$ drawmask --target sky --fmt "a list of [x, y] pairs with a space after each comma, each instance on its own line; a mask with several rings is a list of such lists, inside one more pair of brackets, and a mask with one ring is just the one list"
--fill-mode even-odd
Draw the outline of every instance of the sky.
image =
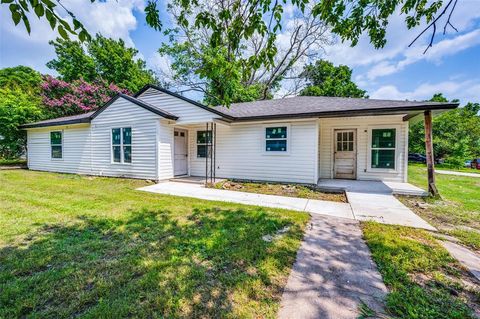
[[[434, 93], [442, 92], [449, 99], [459, 99], [463, 104], [469, 101], [480, 102], [480, 0], [459, 0], [457, 7], [451, 19], [458, 32], [450, 29], [443, 35], [443, 24], [436, 37], [434, 46], [422, 54], [429, 40], [430, 32], [421, 38], [410, 49], [408, 45], [423, 28], [407, 29], [404, 22], [405, 16], [397, 13], [392, 16], [387, 32], [387, 45], [381, 49], [374, 49], [366, 36], [362, 36], [357, 46], [351, 47], [349, 43], [338, 41], [334, 44], [326, 47], [320, 57], [332, 61], [335, 65], [342, 64], [347, 65], [353, 69], [353, 78], [360, 88], [367, 90], [369, 98], [409, 100], [421, 100], [430, 99]], [[160, 70], [168, 67], [168, 60], [158, 55], [157, 51], [161, 44], [168, 39], [145, 24], [144, 0], [105, 0], [91, 4], [83, 0], [66, 0], [62, 2], [70, 9], [92, 34], [98, 32], [108, 37], [123, 39], [128, 45], [138, 49], [140, 58], [144, 59], [149, 67], [155, 70]], [[7, 8], [3, 4], [0, 13], [0, 68], [21, 65], [29, 66], [41, 72], [55, 75], [55, 72], [46, 67], [46, 63], [55, 57], [54, 49], [47, 42], [57, 37], [46, 22], [31, 16], [32, 34], [28, 34], [23, 25], [14, 26]], [[161, 18], [168, 26], [168, 15], [162, 11]]]

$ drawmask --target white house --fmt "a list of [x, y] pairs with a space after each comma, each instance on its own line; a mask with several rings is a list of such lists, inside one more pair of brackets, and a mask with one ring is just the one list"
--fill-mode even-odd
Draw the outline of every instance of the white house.
[[213, 176], [224, 178], [316, 184], [320, 178], [335, 179], [379, 180], [405, 182], [407, 178], [408, 146], [408, 122], [422, 116], [425, 111], [439, 112], [457, 107], [451, 103], [397, 101], [327, 97], [300, 97], [233, 104], [230, 108], [222, 107], [211, 108], [159, 87], [148, 85], [133, 97], [120, 94], [96, 111], [80, 115], [60, 118], [24, 125], [27, 131], [28, 167], [33, 170], [160, 180], [170, 179], [176, 176]]

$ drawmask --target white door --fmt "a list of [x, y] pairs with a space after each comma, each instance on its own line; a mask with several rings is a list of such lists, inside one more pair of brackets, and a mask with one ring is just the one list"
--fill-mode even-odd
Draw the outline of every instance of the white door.
[[187, 159], [188, 161], [187, 144], [187, 132], [184, 130], [179, 130], [175, 129], [174, 132], [174, 175], [186, 175], [188, 172], [187, 166], [188, 164]]
[[335, 136], [334, 169], [334, 178], [349, 179], [356, 179], [356, 130], [335, 130]]

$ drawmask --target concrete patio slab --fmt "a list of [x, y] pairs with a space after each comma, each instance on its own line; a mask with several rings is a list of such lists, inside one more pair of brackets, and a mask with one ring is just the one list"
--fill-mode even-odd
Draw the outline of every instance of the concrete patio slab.
[[359, 317], [359, 305], [363, 302], [378, 313], [383, 311], [383, 301], [387, 291], [375, 264], [371, 258], [370, 252], [362, 237], [362, 233], [357, 221], [347, 219], [316, 215], [313, 215], [306, 230], [302, 244], [297, 254], [297, 258], [291, 272], [283, 294], [278, 317], [282, 319], [300, 318], [305, 319], [314, 318], [351, 319]]
[[388, 194], [377, 194], [354, 192], [346, 192], [347, 197], [352, 209], [355, 219], [363, 221], [375, 221], [386, 224], [399, 225], [425, 229], [435, 231], [436, 229], [413, 212], [392, 195]]
[[440, 170], [436, 169], [435, 172], [439, 174], [450, 175], [462, 176], [471, 177], [480, 178], [480, 173], [475, 173], [461, 172], [444, 170]]
[[407, 183], [397, 182], [375, 181], [344, 180], [340, 179], [320, 179], [317, 184], [320, 189], [331, 190], [341, 190], [345, 191], [366, 193], [381, 194], [393, 194], [417, 196], [425, 196], [429, 194], [426, 191], [411, 184]]

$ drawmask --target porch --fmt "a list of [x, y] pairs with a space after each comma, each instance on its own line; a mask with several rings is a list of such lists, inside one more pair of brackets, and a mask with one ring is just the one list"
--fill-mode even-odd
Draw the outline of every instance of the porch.
[[370, 180], [372, 181], [358, 180], [334, 179], [319, 179], [317, 185], [320, 190], [329, 191], [340, 191], [360, 193], [371, 194], [387, 194], [398, 195], [421, 196], [428, 196], [428, 193], [422, 189], [415, 186], [409, 183], [399, 182], [378, 181]]

